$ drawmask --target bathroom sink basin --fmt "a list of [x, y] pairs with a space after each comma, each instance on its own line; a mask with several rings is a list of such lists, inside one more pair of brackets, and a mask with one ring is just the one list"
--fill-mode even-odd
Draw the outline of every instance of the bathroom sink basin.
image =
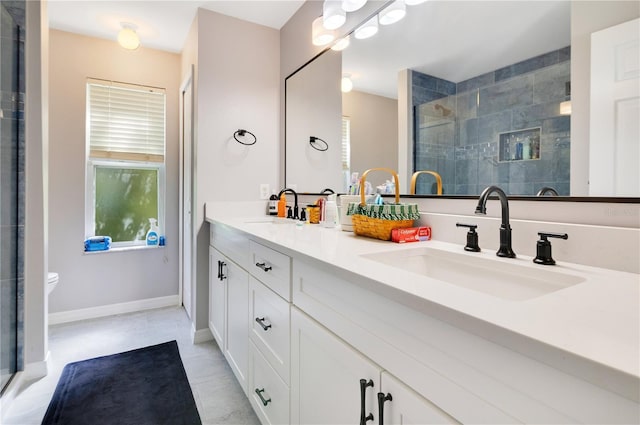
[[582, 283], [584, 279], [579, 277], [537, 266], [530, 267], [520, 264], [479, 257], [475, 257], [471, 254], [456, 253], [432, 248], [417, 249], [361, 255], [362, 257], [407, 271], [455, 285], [508, 300], [521, 301], [531, 299]]

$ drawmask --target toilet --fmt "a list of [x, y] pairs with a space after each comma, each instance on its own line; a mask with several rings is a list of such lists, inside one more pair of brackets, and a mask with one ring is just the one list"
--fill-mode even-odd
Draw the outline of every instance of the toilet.
[[49, 272], [48, 274], [47, 289], [47, 293], [49, 294], [54, 290], [57, 285], [59, 280], [59, 276], [58, 273], [53, 272]]

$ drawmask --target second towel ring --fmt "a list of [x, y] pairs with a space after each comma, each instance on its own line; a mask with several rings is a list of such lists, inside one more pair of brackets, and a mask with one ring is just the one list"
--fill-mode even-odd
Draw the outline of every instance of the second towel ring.
[[[246, 145], [248, 146], [253, 145], [257, 142], [257, 139], [255, 135], [251, 132], [247, 130], [242, 129], [238, 129], [234, 134], [233, 136], [236, 141], [241, 144]], [[237, 138], [239, 137], [238, 136], [242, 137], [246, 135], [247, 133], [253, 137], [253, 142], [249, 143], [246, 143]]]
[[[310, 138], [309, 142], [312, 148], [313, 148], [319, 151], [324, 151], [328, 150], [328, 146], [327, 142], [322, 139], [319, 138], [314, 136], [310, 136]], [[323, 143], [324, 144], [324, 148], [320, 148], [315, 145], [318, 141]]]

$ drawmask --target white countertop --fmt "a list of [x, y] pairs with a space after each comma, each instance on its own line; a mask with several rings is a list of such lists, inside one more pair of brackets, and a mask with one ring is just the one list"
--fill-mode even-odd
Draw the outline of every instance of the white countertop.
[[[314, 225], [276, 224], [264, 222], [267, 216], [239, 217], [226, 217], [207, 204], [206, 220], [226, 225], [279, 248], [285, 254], [306, 256], [332, 267], [358, 275], [370, 281], [372, 290], [392, 295], [395, 300], [414, 306], [434, 304], [460, 314], [461, 320], [473, 320], [522, 336], [528, 341], [553, 348], [593, 363], [623, 379], [625, 386], [634, 386], [626, 396], [638, 401], [640, 384], [640, 275], [567, 263], [559, 263], [555, 266], [543, 266], [532, 263], [532, 257], [520, 256], [514, 259], [497, 258], [493, 249], [477, 253], [464, 252], [462, 245], [433, 241], [399, 244], [356, 236], [339, 228], [329, 229]], [[522, 301], [508, 300], [448, 283], [377, 262], [361, 256], [365, 254], [421, 249], [427, 247], [476, 258], [485, 258], [495, 262], [497, 269], [502, 264], [516, 264], [530, 271], [532, 276], [537, 272], [548, 270], [585, 279], [581, 283], [540, 296]], [[560, 354], [566, 363], [573, 361]], [[601, 372], [595, 374], [602, 377]]]

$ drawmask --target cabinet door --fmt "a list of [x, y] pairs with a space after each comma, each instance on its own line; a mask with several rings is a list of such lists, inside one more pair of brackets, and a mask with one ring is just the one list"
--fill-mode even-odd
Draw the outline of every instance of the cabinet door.
[[248, 273], [233, 262], [225, 258], [226, 267], [223, 267], [223, 271], [226, 276], [227, 296], [226, 313], [226, 342], [224, 352], [225, 356], [242, 387], [246, 391], [247, 387], [246, 383], [248, 360], [249, 327], [248, 320], [249, 313], [248, 306]]
[[[372, 414], [377, 422], [376, 403], [376, 394], [379, 383], [380, 369], [359, 353], [321, 326], [295, 308], [292, 308], [292, 341], [291, 402], [292, 424], [359, 424], [362, 412], [366, 415]], [[372, 381], [372, 386], [364, 387], [364, 411], [361, 410], [361, 378], [367, 382]]]
[[209, 327], [222, 352], [225, 350], [225, 321], [226, 313], [225, 309], [226, 303], [226, 279], [222, 277], [221, 270], [225, 268], [226, 261], [224, 256], [219, 252], [210, 246], [209, 249]]
[[380, 383], [381, 394], [386, 398], [382, 400], [378, 396], [378, 409], [380, 409], [380, 403], [383, 403], [384, 419], [382, 423], [385, 425], [409, 425], [442, 424], [457, 424], [458, 422], [436, 406], [384, 371], [381, 376], [381, 385]]

